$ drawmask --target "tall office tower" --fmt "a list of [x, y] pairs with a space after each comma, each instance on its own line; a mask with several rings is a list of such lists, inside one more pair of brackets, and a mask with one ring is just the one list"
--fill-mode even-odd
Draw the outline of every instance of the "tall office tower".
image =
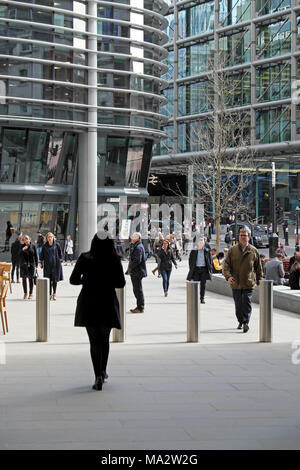
[[114, 1], [50, 0], [0, 1], [0, 246], [4, 238], [6, 223], [9, 219], [15, 228], [34, 236], [39, 228], [42, 232], [53, 231], [61, 240], [69, 233], [74, 237], [78, 227], [80, 250], [87, 249], [97, 226], [97, 204], [109, 201], [117, 204], [120, 195], [127, 195], [130, 202], [147, 198], [147, 182], [153, 146], [164, 134], [160, 128], [166, 117], [160, 113], [160, 105], [167, 101], [160, 91], [166, 85], [161, 76], [168, 68], [161, 62], [167, 58], [167, 51], [163, 46], [169, 38], [163, 30], [167, 27], [167, 4], [162, 0], [118, 0]]
[[222, 67], [229, 72], [237, 85], [230, 104], [233, 112], [243, 112], [252, 148], [255, 152], [253, 181], [249, 194], [249, 201], [256, 216], [263, 216], [267, 220], [270, 214], [271, 176], [271, 161], [275, 162], [276, 172], [276, 198], [281, 208], [281, 218], [286, 215], [292, 219], [299, 204], [300, 190], [300, 15], [300, 3], [295, 0], [217, 0], [211, 1], [169, 0], [170, 8], [168, 16], [169, 24], [168, 31], [169, 41], [166, 46], [170, 55], [165, 61], [169, 68], [168, 73], [164, 76], [170, 84], [164, 92], [170, 102], [162, 109], [169, 121], [164, 128], [169, 138], [157, 145], [152, 163], [152, 172], [160, 175], [166, 182], [171, 172], [178, 173], [178, 165], [188, 165], [192, 155], [199, 153], [199, 143], [190, 138], [194, 124], [204, 119], [209, 110], [211, 88], [207, 74], [217, 55], [223, 57]]

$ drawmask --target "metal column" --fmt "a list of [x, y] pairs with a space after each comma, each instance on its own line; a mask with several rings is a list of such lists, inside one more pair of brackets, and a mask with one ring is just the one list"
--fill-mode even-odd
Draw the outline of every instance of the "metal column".
[[126, 293], [125, 286], [124, 288], [116, 289], [116, 292], [119, 303], [120, 311], [120, 317], [122, 329], [121, 330], [115, 329], [113, 329], [113, 342], [123, 342], [125, 341], [126, 333]]
[[50, 331], [49, 312], [49, 278], [38, 278], [36, 285], [36, 342], [47, 342]]
[[79, 135], [78, 164], [78, 202], [79, 253], [89, 250], [91, 241], [94, 235], [97, 231], [97, 2], [93, 0], [89, 0], [88, 5], [88, 13], [89, 17], [88, 24], [88, 102], [88, 131]]
[[273, 311], [273, 281], [269, 280], [261, 280], [260, 283], [260, 342], [272, 342], [272, 327], [273, 319], [272, 321]]
[[200, 331], [199, 312], [199, 294], [198, 290], [199, 282], [191, 281], [186, 282], [187, 306], [187, 342], [198, 342], [199, 335]]

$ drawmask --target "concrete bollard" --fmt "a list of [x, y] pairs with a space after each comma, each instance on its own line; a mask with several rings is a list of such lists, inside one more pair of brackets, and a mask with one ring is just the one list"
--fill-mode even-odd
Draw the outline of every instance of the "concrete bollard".
[[273, 305], [273, 281], [269, 280], [261, 280], [260, 283], [260, 330], [259, 328], [260, 334], [260, 342], [272, 342]]
[[198, 342], [199, 338], [200, 329], [199, 314], [200, 309], [199, 308], [199, 294], [198, 290], [199, 282], [193, 281], [186, 281], [187, 307], [187, 342]]
[[36, 282], [36, 342], [47, 342], [50, 331], [49, 310], [49, 278], [38, 278]]
[[114, 328], [113, 331], [113, 342], [123, 342], [125, 341], [126, 331], [126, 293], [125, 286], [124, 288], [116, 289], [116, 292], [119, 303], [120, 311], [120, 317], [122, 329], [120, 330]]

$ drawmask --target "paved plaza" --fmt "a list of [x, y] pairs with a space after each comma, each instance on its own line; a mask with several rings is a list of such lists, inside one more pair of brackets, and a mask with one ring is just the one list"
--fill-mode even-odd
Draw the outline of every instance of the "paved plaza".
[[[76, 299], [81, 287], [69, 285], [68, 278], [72, 267], [64, 267], [65, 281], [58, 285], [58, 301], [50, 303], [51, 335], [48, 343], [35, 343], [35, 301], [23, 301], [21, 284], [13, 284], [13, 294], [8, 297], [9, 334], [0, 338], [0, 449], [70, 449], [121, 450], [156, 449], [160, 450], [245, 449], [300, 449], [300, 363], [300, 355], [292, 346], [300, 337], [300, 316], [275, 309], [273, 344], [259, 343], [259, 306], [255, 303], [248, 334], [236, 330], [233, 299], [208, 292], [205, 305], [201, 305], [201, 332], [199, 344], [186, 343], [186, 300], [185, 283], [187, 264], [186, 259], [172, 272], [169, 296], [164, 298], [161, 280], [151, 274], [154, 263], [148, 262], [148, 278], [144, 280], [146, 306], [144, 314], [127, 314], [126, 343], [112, 343], [108, 370], [109, 378], [100, 393], [91, 389], [94, 380], [85, 328], [73, 328]], [[127, 276], [126, 296], [127, 311], [135, 305], [130, 280]]]

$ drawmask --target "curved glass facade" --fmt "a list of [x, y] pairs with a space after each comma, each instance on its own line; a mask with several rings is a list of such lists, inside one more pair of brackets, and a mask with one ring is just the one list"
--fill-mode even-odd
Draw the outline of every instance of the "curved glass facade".
[[[169, 40], [166, 33], [168, 5], [162, 0], [120, 0], [116, 1], [50, 0], [6, 1], [0, 0], [0, 201], [23, 196], [35, 198], [44, 194], [48, 202], [56, 203], [61, 198], [72, 206], [73, 184], [76, 180], [78, 158], [85, 158], [77, 152], [83, 136], [96, 129], [98, 135], [96, 152], [98, 187], [98, 196], [100, 200], [106, 197], [105, 187], [110, 186], [110, 194], [117, 196], [128, 188], [135, 189], [135, 197], [145, 197], [153, 144], [158, 142], [166, 134], [160, 129], [168, 118], [159, 110], [167, 101], [160, 91], [168, 85], [162, 76], [168, 71], [164, 62], [169, 54], [163, 45]], [[14, 190], [10, 187], [8, 197], [6, 185], [14, 185]], [[53, 188], [50, 196], [47, 189], [50, 184]]]

